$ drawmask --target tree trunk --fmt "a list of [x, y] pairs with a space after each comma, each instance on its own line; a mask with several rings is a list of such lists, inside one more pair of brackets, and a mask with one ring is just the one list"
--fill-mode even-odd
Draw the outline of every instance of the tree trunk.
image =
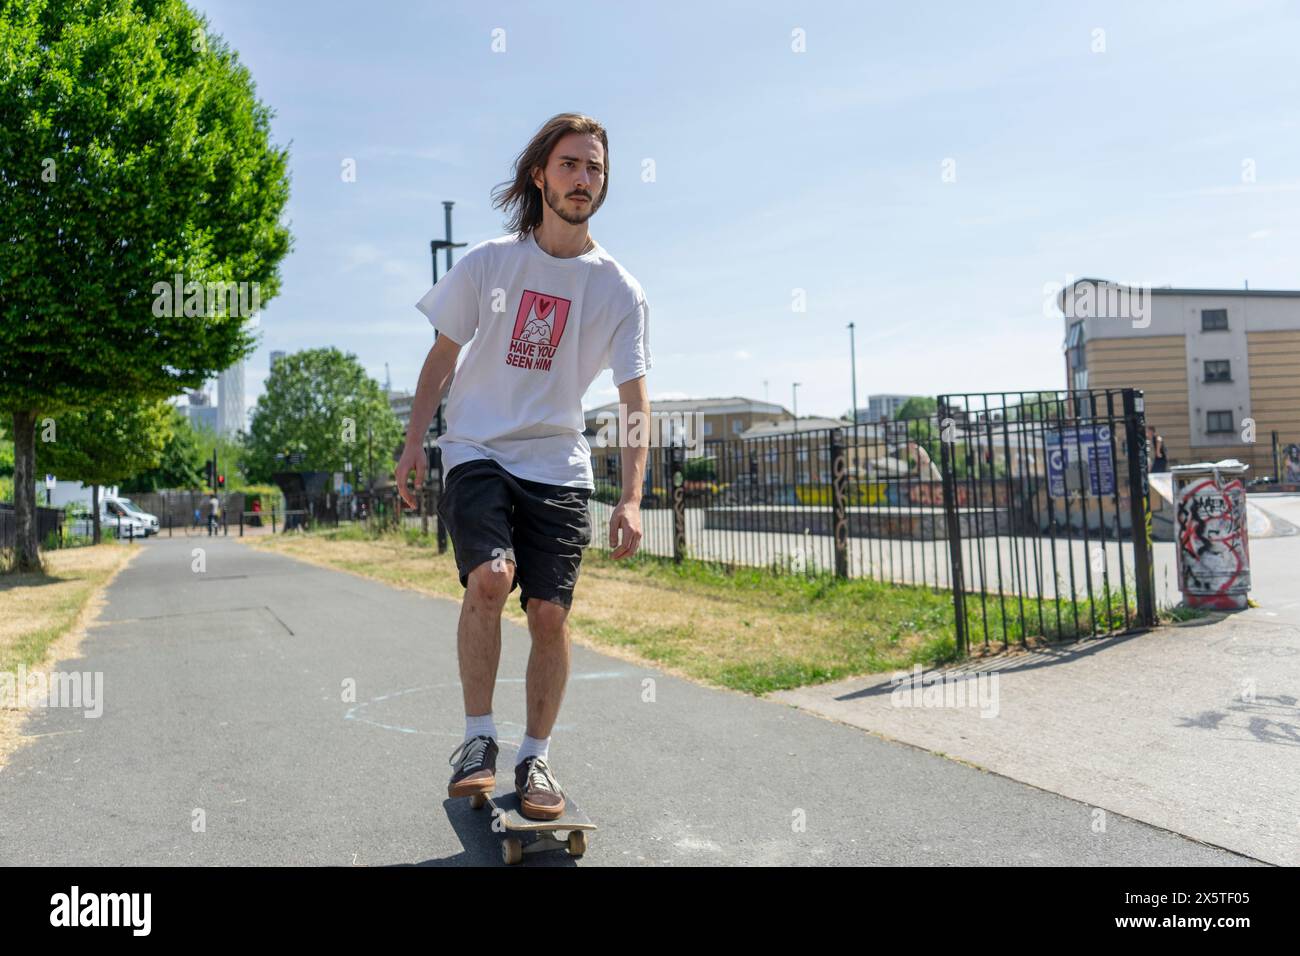
[[13, 435], [15, 460], [14, 487], [16, 526], [15, 558], [14, 571], [19, 572], [41, 572], [43, 568], [38, 548], [35, 478], [35, 427], [36, 413], [32, 411], [16, 411], [13, 415]]
[[100, 500], [99, 499], [99, 485], [96, 483], [92, 485], [92, 544], [97, 545], [101, 543]]

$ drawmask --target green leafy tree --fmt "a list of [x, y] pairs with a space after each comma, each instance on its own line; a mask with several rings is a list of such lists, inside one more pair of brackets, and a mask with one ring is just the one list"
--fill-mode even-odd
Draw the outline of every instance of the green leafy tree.
[[138, 471], [120, 482], [121, 489], [128, 492], [152, 492], [164, 489], [181, 489], [202, 487], [205, 479], [204, 472], [205, 456], [200, 444], [200, 436], [180, 409], [168, 404], [167, 413], [170, 435], [163, 448], [157, 465]]
[[[14, 447], [12, 442], [4, 438], [0, 438], [0, 478], [12, 478], [14, 470]], [[0, 429], [0, 436], [4, 432]]]
[[226, 478], [224, 487], [227, 492], [248, 483], [247, 470], [247, 435], [222, 435], [205, 426], [198, 426], [195, 430], [201, 458], [200, 471], [204, 470], [206, 461], [211, 459], [213, 452], [216, 451], [219, 471]]
[[907, 399], [895, 414], [895, 421], [927, 418], [935, 413], [937, 409], [937, 400], [930, 397], [917, 396]]
[[[1006, 409], [1006, 420], [1011, 421], [1054, 421], [1060, 419], [1068, 419], [1071, 415], [1072, 403], [1064, 398], [1062, 393], [1052, 392], [1026, 393], [1015, 402], [1009, 404]], [[1107, 414], [1104, 399], [1099, 408], [1101, 414]]]
[[172, 428], [171, 408], [166, 402], [136, 403], [132, 399], [62, 414], [54, 431], [44, 436], [54, 439], [41, 444], [41, 460], [44, 468], [61, 480], [75, 480], [92, 486], [92, 509], [95, 543], [100, 542], [99, 501], [99, 486], [116, 484], [137, 471], [158, 467]]
[[[251, 417], [246, 458], [248, 476], [252, 481], [268, 482], [274, 472], [303, 470], [344, 471], [345, 462], [351, 462], [355, 473], [369, 473], [369, 479], [391, 474], [395, 454], [403, 440], [402, 428], [378, 383], [369, 377], [355, 356], [332, 348], [321, 348], [290, 354], [275, 364]], [[296, 452], [304, 455], [301, 465], [289, 465], [284, 457]]]
[[278, 264], [289, 249], [290, 235], [279, 219], [288, 196], [287, 152], [269, 143], [270, 111], [256, 99], [253, 81], [233, 50], [182, 0], [0, 0], [0, 338], [0, 410], [13, 416], [17, 526], [16, 570], [39, 570], [34, 513], [38, 421], [129, 396], [145, 403], [194, 388], [250, 352], [255, 342], [246, 320], [278, 291]]

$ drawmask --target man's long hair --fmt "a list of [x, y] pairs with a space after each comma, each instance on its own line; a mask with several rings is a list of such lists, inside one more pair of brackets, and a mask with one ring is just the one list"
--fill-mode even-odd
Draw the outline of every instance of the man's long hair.
[[507, 212], [509, 216], [506, 228], [513, 233], [518, 233], [521, 239], [542, 223], [544, 201], [541, 190], [533, 183], [533, 172], [544, 172], [552, 151], [559, 140], [570, 133], [590, 134], [599, 138], [604, 151], [605, 177], [602, 192], [591, 201], [593, 214], [603, 204], [609, 187], [609, 152], [607, 134], [603, 125], [592, 117], [576, 113], [561, 113], [551, 118], [539, 129], [515, 161], [513, 178], [498, 185], [492, 193], [494, 206]]

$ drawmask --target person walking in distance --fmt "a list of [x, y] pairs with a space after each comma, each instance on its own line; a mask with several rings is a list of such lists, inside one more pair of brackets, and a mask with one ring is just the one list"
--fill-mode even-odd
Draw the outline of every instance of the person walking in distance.
[[1168, 471], [1168, 460], [1163, 436], [1159, 435], [1153, 425], [1148, 425], [1147, 429], [1148, 437], [1148, 446], [1152, 464], [1151, 473], [1162, 473]]
[[[516, 586], [532, 639], [526, 678], [527, 727], [515, 761], [515, 786], [524, 816], [548, 821], [564, 814], [565, 795], [549, 763], [549, 745], [569, 675], [567, 625], [582, 557], [593, 536], [587, 507], [594, 488], [581, 398], [600, 372], [610, 368], [625, 415], [650, 417], [645, 375], [650, 366], [647, 299], [639, 283], [588, 233], [588, 222], [607, 198], [610, 166], [607, 131], [585, 114], [562, 113], [544, 123], [515, 161], [514, 177], [497, 188], [494, 205], [510, 214], [509, 234], [473, 245], [417, 303], [437, 332], [422, 369], [395, 482], [408, 507], [417, 507], [406, 481], [413, 471], [419, 489], [428, 469], [422, 440], [450, 380], [445, 432], [438, 440], [446, 473], [437, 511], [450, 533], [464, 596], [458, 628], [458, 655], [466, 719], [464, 739], [451, 756], [450, 797], [494, 793], [499, 744], [491, 709], [501, 646], [501, 612]], [[622, 496], [611, 514], [608, 536], [613, 559], [636, 554], [642, 535], [640, 502], [648, 442], [628, 448], [622, 438]], [[467, 342], [469, 348], [458, 371], [456, 358]]]
[[210, 537], [217, 534], [218, 525], [221, 511], [221, 507], [219, 499], [217, 495], [213, 493], [209, 500], [208, 532]]

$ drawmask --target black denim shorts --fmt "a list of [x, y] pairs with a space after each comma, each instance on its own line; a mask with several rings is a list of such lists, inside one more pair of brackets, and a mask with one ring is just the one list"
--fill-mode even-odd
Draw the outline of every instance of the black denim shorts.
[[510, 590], [520, 586], [520, 602], [525, 611], [529, 597], [550, 601], [570, 608], [584, 548], [591, 544], [592, 532], [588, 503], [592, 493], [590, 489], [541, 483], [515, 477], [492, 459], [476, 459], [457, 465], [447, 473], [436, 510], [451, 537], [462, 587], [467, 587], [470, 572], [484, 562], [509, 559], [516, 567]]

